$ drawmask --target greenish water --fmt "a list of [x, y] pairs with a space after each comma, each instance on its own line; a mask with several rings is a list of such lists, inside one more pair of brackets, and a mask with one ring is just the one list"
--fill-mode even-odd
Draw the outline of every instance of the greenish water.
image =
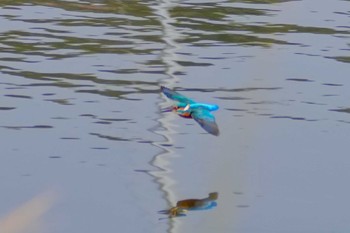
[[[24, 232], [56, 233], [97, 232], [181, 232], [304, 233], [343, 232], [350, 228], [347, 200], [350, 194], [350, 189], [346, 184], [350, 174], [348, 153], [349, 117], [349, 35], [349, 1], [252, 1], [101, 1], [1, 1], [0, 6], [0, 114], [0, 137], [2, 148], [0, 159], [0, 179], [2, 198], [0, 212], [0, 222], [14, 210], [33, 197], [50, 189], [57, 196], [51, 207], [38, 219], [39, 230], [23, 220]], [[161, 109], [172, 104], [160, 92], [160, 84], [174, 89], [198, 101], [219, 104], [220, 110], [214, 113], [221, 133], [218, 137], [207, 134], [193, 120], [183, 119], [172, 113], [162, 113]], [[164, 216], [157, 212], [175, 205], [178, 200], [206, 197], [209, 192], [219, 192], [217, 206], [209, 210], [191, 211], [186, 217], [158, 220]]]

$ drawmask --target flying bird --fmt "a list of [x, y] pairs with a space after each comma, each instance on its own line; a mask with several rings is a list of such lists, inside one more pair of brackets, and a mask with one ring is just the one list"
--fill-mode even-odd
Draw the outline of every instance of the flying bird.
[[166, 87], [161, 86], [161, 91], [169, 98], [177, 102], [176, 104], [169, 108], [163, 111], [172, 111], [176, 112], [180, 116], [186, 118], [193, 118], [204, 130], [213, 135], [218, 136], [219, 134], [219, 129], [216, 123], [215, 118], [211, 111], [215, 111], [219, 109], [219, 106], [214, 104], [199, 103], [185, 96]]

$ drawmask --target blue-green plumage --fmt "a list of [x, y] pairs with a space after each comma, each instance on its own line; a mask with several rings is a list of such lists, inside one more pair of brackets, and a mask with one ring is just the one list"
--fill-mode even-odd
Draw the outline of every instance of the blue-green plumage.
[[218, 105], [212, 104], [199, 103], [185, 96], [166, 87], [162, 86], [161, 87], [162, 92], [169, 98], [177, 102], [173, 108], [172, 106], [172, 110], [175, 110], [179, 115], [183, 117], [192, 118], [199, 123], [201, 127], [211, 134], [218, 136], [219, 134], [219, 130], [217, 125], [215, 121], [215, 118], [211, 111], [215, 111], [219, 109]]

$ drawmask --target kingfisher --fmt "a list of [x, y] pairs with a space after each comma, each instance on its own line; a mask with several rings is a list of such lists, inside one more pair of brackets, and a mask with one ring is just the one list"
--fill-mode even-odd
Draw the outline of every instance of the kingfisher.
[[215, 118], [211, 111], [215, 111], [219, 109], [219, 106], [215, 104], [211, 104], [201, 103], [195, 101], [185, 96], [166, 87], [161, 86], [161, 91], [169, 98], [177, 102], [176, 104], [171, 107], [162, 111], [172, 111], [176, 112], [180, 116], [186, 118], [193, 118], [204, 130], [213, 135], [218, 136], [219, 134], [219, 129], [216, 123]]

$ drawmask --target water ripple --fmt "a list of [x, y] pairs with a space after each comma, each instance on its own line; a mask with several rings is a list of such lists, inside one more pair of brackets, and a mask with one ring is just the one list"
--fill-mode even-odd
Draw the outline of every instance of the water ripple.
[[16, 130], [27, 129], [50, 129], [54, 128], [53, 126], [49, 125], [34, 125], [32, 126], [2, 126], [3, 128]]

